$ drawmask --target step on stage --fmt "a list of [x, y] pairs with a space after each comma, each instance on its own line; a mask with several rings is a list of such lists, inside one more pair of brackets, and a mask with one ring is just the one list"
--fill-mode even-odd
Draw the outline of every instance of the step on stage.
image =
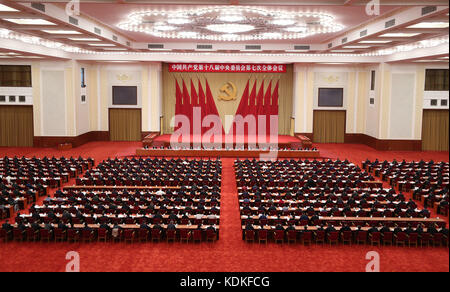
[[[246, 136], [242, 139], [237, 139], [235, 135], [233, 138], [233, 147], [236, 147], [236, 142], [240, 142], [241, 146], [243, 145], [245, 149], [225, 149], [225, 141], [222, 146], [224, 149], [215, 150], [197, 149], [168, 149], [171, 145], [170, 140], [172, 135], [161, 135], [163, 136], [152, 137], [152, 139], [147, 139], [143, 141], [144, 147], [148, 147], [150, 149], [137, 149], [136, 155], [139, 156], [164, 157], [209, 157], [252, 158], [260, 158], [262, 155], [270, 153], [268, 150], [249, 150], [249, 145], [253, 148], [257, 141], [257, 137], [250, 137]], [[276, 153], [275, 158], [320, 158], [320, 151], [306, 150], [296, 150], [303, 147], [302, 139], [290, 136], [280, 135], [278, 138], [278, 144], [270, 145], [271, 146], [276, 146], [280, 149], [287, 149], [285, 150], [281, 150]], [[191, 137], [190, 143], [186, 143], [186, 147], [195, 147], [192, 145], [201, 143], [201, 137]], [[226, 139], [223, 136], [223, 141]]]

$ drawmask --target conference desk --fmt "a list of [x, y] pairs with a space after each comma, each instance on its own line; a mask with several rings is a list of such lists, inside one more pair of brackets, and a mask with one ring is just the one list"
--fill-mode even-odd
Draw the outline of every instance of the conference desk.
[[[259, 158], [263, 155], [268, 155], [270, 152], [266, 150], [202, 150], [191, 150], [193, 149], [185, 150], [163, 149], [137, 149], [136, 154], [137, 156], [160, 157], [212, 157], [235, 158]], [[281, 150], [283, 151], [272, 152], [276, 154], [274, 158], [320, 158], [320, 151], [313, 151], [307, 150], [303, 151], [295, 150]]]

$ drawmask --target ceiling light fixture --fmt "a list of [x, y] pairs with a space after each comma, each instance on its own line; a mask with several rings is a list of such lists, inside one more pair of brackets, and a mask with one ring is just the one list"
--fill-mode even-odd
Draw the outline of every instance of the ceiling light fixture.
[[25, 18], [21, 19], [8, 18], [3, 20], [21, 25], [56, 25], [56, 24], [46, 20], [42, 19], [29, 19]]
[[384, 37], [397, 38], [403, 38], [412, 37], [420, 35], [420, 33], [387, 33], [382, 35], [378, 36], [380, 37]]
[[44, 32], [50, 34], [58, 34], [65, 35], [63, 34], [72, 35], [79, 35], [83, 33], [77, 31], [71, 30], [41, 30]]
[[17, 12], [20, 10], [17, 10], [8, 6], [1, 4], [0, 5], [0, 12]]
[[407, 27], [407, 28], [418, 29], [425, 29], [442, 28], [447, 28], [449, 27], [449, 23], [447, 22], [420, 22], [422, 23], [415, 24]]
[[254, 30], [256, 28], [252, 25], [242, 24], [210, 24], [212, 25], [207, 25], [206, 28], [207, 29], [211, 31], [223, 33], [227, 33], [233, 34], [247, 32]]

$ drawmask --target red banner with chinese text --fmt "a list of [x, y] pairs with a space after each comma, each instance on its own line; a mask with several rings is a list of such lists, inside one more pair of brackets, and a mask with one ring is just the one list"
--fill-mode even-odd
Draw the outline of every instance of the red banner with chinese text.
[[284, 64], [221, 64], [199, 63], [170, 63], [169, 66], [169, 72], [187, 72], [210, 73], [286, 73], [287, 66]]

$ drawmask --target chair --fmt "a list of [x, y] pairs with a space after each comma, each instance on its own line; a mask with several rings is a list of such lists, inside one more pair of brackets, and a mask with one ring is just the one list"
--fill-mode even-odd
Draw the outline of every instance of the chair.
[[107, 242], [108, 238], [108, 233], [106, 229], [102, 228], [99, 228], [97, 234], [98, 234], [97, 238], [98, 242], [103, 241], [103, 242]]
[[301, 240], [304, 245], [309, 244], [307, 245], [311, 245], [312, 242], [313, 232], [309, 231], [304, 231], [301, 236]]
[[278, 243], [284, 243], [285, 239], [285, 231], [283, 230], [276, 230], [274, 236], [275, 242]]
[[321, 243], [322, 243], [323, 246], [325, 242], [325, 235], [326, 235], [325, 231], [321, 230], [315, 232], [315, 242], [316, 244]]
[[268, 241], [268, 231], [264, 229], [262, 229], [258, 231], [258, 240], [260, 244], [261, 244], [263, 241], [266, 245]]
[[425, 244], [428, 247], [430, 245], [431, 239], [431, 234], [427, 233], [422, 233], [421, 236], [420, 240], [421, 242], [421, 246], [422, 248]]
[[431, 240], [433, 244], [433, 246], [442, 246], [443, 240], [443, 234], [441, 233], [437, 233], [432, 236]]
[[202, 242], [203, 238], [202, 230], [198, 230], [198, 229], [193, 231], [193, 241], [196, 242]]
[[39, 233], [40, 233], [40, 240], [43, 241], [50, 242], [51, 238], [51, 234], [50, 230], [46, 229], [41, 229]]
[[0, 240], [6, 243], [7, 241], [8, 243], [9, 237], [9, 232], [5, 232], [7, 231], [3, 229], [0, 229]]
[[207, 241], [210, 242], [215, 242], [217, 239], [217, 234], [215, 230], [210, 229], [209, 228], [206, 232]]
[[386, 244], [392, 245], [393, 243], [393, 237], [394, 237], [392, 232], [384, 232], [382, 235], [382, 239], [383, 245], [388, 245]]
[[366, 231], [358, 231], [356, 240], [357, 242], [357, 244], [366, 244], [367, 242], [368, 235]]
[[15, 228], [13, 231], [13, 239], [16, 241], [20, 242], [24, 241], [26, 233], [23, 231], [19, 229]]
[[39, 232], [31, 228], [28, 228], [26, 232], [27, 235], [26, 236], [28, 241], [35, 242], [39, 240]]
[[381, 233], [379, 232], [374, 232], [370, 234], [369, 235], [369, 240], [371, 245], [377, 244], [375, 245], [379, 246], [381, 245]]
[[59, 241], [61, 242], [65, 241], [65, 237], [66, 233], [63, 229], [57, 228], [56, 230], [55, 228], [54, 234], [54, 238], [55, 242]]
[[185, 229], [181, 229], [180, 232], [180, 242], [184, 242], [188, 243], [191, 238], [191, 232], [189, 230]]
[[416, 233], [412, 233], [410, 234], [409, 235], [409, 239], [408, 244], [409, 242], [409, 246], [410, 248], [413, 244], [416, 247], [418, 247], [419, 241], [419, 235]]
[[245, 233], [245, 239], [247, 243], [252, 242], [252, 244], [255, 240], [255, 231], [251, 230], [246, 230]]
[[125, 229], [123, 235], [124, 233], [123, 239], [125, 243], [133, 243], [134, 241], [135, 236], [135, 232], [134, 231], [130, 229]]
[[328, 236], [328, 241], [330, 245], [335, 244], [337, 245], [339, 242], [339, 232], [335, 231], [331, 232], [330, 232]]
[[352, 245], [352, 232], [350, 231], [344, 231], [342, 234], [342, 243], [344, 244], [349, 243], [347, 244]]
[[149, 231], [145, 229], [139, 229], [138, 234], [139, 243], [140, 242], [146, 242], [148, 241]]
[[161, 234], [162, 234], [161, 230], [157, 229], [152, 229], [151, 233], [152, 241], [153, 242], [160, 242], [161, 238]]
[[408, 235], [404, 232], [400, 232], [396, 234], [394, 234], [394, 241], [397, 246], [401, 246], [399, 245], [405, 246], [407, 241], [408, 241]]
[[297, 231], [293, 230], [289, 230], [287, 233], [287, 237], [288, 243], [292, 243], [292, 242], [296, 244], [297, 242], [297, 233], [298, 235]]
[[172, 241], [173, 243], [176, 239], [176, 230], [170, 229], [172, 230], [167, 230], [166, 234], [166, 238], [167, 242]]
[[82, 230], [81, 236], [82, 242], [87, 243], [91, 243], [93, 241], [94, 235], [93, 231], [91, 230], [89, 230], [85, 229], [87, 230]]

